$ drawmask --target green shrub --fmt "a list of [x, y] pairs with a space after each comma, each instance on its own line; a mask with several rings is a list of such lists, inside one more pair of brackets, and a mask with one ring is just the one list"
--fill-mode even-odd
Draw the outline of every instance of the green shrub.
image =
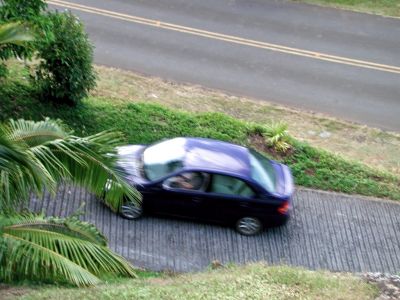
[[23, 20], [26, 21], [30, 21], [34, 19], [38, 16], [46, 9], [47, 5], [44, 0], [23, 0], [25, 1], [17, 0], [1, 0], [0, 3], [1, 3], [0, 16], [2, 20], [6, 20], [19, 21]]
[[4, 63], [0, 63], [0, 79], [7, 76], [8, 75], [8, 71], [6, 65]]
[[89, 91], [95, 86], [95, 77], [94, 70], [92, 66], [93, 54], [93, 48], [84, 30], [83, 25], [77, 18], [70, 13], [59, 13], [57, 12], [48, 14], [51, 24], [52, 38], [44, 41], [38, 45], [38, 56], [42, 59], [36, 71], [34, 78], [36, 86], [39, 88], [42, 98], [69, 105], [76, 105], [83, 98], [87, 96]]

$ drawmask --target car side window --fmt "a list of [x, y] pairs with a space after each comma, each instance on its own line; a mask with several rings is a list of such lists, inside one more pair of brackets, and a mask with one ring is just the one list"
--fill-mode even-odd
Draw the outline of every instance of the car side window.
[[251, 187], [247, 183], [240, 179], [231, 176], [216, 174], [212, 174], [212, 180], [210, 186], [209, 192], [222, 194], [242, 196], [243, 197], [251, 197], [255, 196], [255, 193]]
[[207, 187], [209, 175], [205, 173], [201, 172], [185, 172], [178, 175], [170, 177], [164, 181], [163, 186], [164, 188], [169, 189], [195, 190], [196, 191], [205, 191]]

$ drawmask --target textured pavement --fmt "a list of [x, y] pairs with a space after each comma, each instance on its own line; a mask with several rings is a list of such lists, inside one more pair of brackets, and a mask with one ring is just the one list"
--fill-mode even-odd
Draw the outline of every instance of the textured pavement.
[[293, 217], [286, 226], [268, 230], [257, 236], [247, 237], [239, 235], [231, 228], [177, 220], [147, 217], [134, 221], [125, 220], [113, 213], [106, 207], [82, 189], [70, 187], [61, 187], [53, 200], [46, 194], [42, 199], [32, 198], [30, 206], [37, 211], [45, 211], [50, 215], [66, 216], [75, 211], [82, 202], [86, 203], [83, 218], [96, 224], [107, 237], [111, 248], [138, 266], [154, 270], [195, 271], [205, 269], [214, 259], [224, 263], [245, 263], [255, 261], [265, 261], [271, 264], [285, 264], [301, 266], [311, 269], [326, 269], [335, 271], [400, 273], [400, 204], [390, 201], [309, 190], [298, 190], [295, 195]]

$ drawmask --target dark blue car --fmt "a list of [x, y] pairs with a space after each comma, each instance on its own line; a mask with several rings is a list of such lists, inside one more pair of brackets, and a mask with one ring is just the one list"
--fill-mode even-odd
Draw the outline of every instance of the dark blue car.
[[130, 219], [136, 219], [144, 213], [174, 216], [233, 225], [239, 233], [246, 235], [252, 235], [260, 232], [264, 226], [274, 226], [283, 224], [288, 220], [291, 207], [291, 198], [294, 190], [292, 174], [287, 166], [268, 159], [254, 150], [241, 146], [225, 142], [201, 138], [173, 138], [149, 146], [137, 145], [123, 146], [118, 149], [119, 160], [118, 165], [127, 174], [126, 179], [140, 191], [143, 196], [143, 202], [141, 207], [127, 203], [121, 207], [120, 212], [123, 217]]

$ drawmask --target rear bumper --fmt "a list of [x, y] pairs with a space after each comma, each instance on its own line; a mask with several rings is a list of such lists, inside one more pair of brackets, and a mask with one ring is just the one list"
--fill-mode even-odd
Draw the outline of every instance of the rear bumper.
[[264, 227], [276, 227], [285, 225], [289, 220], [290, 218], [290, 214], [287, 214], [283, 215], [276, 215], [272, 216], [267, 219], [263, 220], [263, 223]]

